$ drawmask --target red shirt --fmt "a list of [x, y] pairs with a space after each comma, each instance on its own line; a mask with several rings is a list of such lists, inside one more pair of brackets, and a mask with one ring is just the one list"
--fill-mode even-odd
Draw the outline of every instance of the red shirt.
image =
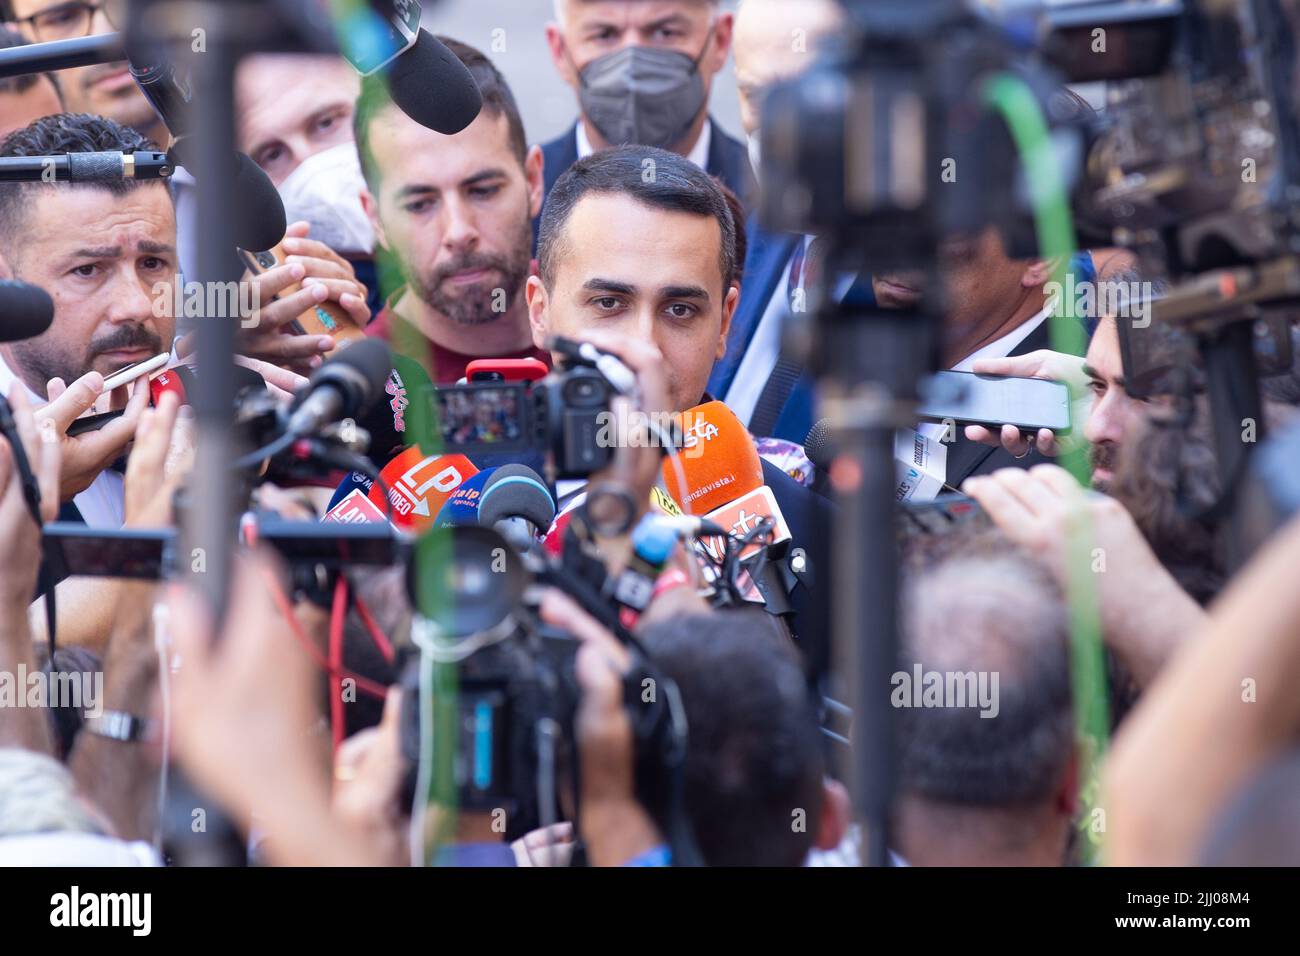
[[393, 336], [396, 322], [405, 327], [401, 339], [396, 345], [398, 349], [413, 336], [423, 344], [423, 348], [417, 349], [409, 357], [418, 361], [424, 368], [435, 385], [453, 385], [464, 376], [466, 367], [472, 361], [485, 358], [498, 358], [509, 359], [534, 358], [542, 360], [549, 368], [553, 364], [549, 352], [532, 347], [522, 351], [499, 356], [460, 353], [443, 347], [432, 341], [393, 310], [393, 305], [407, 290], [403, 287], [389, 297], [384, 307], [365, 328], [366, 334], [394, 345]]

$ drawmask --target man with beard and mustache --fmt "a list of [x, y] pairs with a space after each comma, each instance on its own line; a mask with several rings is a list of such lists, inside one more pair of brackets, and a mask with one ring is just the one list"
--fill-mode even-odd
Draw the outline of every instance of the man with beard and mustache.
[[[1075, 395], [1087, 400], [1083, 403], [1086, 410], [1074, 413], [1076, 420], [1083, 419], [1083, 428], [1075, 431], [1087, 442], [1092, 474], [1092, 487], [1107, 493], [1114, 478], [1117, 455], [1153, 403], [1168, 404], [1169, 398], [1162, 393], [1143, 400], [1129, 394], [1121, 355], [1117, 322], [1130, 320], [1105, 315], [1099, 321], [1083, 359], [1042, 349], [1002, 358], [988, 358], [973, 364], [977, 373], [1048, 379], [1066, 383]], [[1016, 427], [1008, 425], [999, 430], [970, 425], [964, 430], [968, 440], [1001, 447], [1008, 455], [1024, 456], [1031, 445]], [[1064, 439], [1043, 428], [1034, 438], [1033, 447], [1039, 454], [1050, 457], [1059, 454]], [[1142, 283], [1137, 272], [1125, 269], [1104, 279], [1132, 288]], [[1178, 361], [1174, 343], [1161, 341], [1155, 354], [1162, 355], [1164, 366]], [[1155, 293], [1161, 285], [1145, 283]], [[1158, 376], [1161, 366], [1146, 374]]]
[[549, 355], [533, 346], [523, 291], [532, 269], [532, 221], [542, 204], [543, 164], [540, 148], [528, 148], [514, 96], [498, 71], [483, 54], [455, 40], [440, 38], [469, 69], [482, 92], [483, 110], [464, 131], [448, 137], [413, 122], [391, 102], [382, 79], [365, 82], [354, 117], [356, 143], [367, 185], [361, 201], [374, 227], [377, 249], [396, 262], [401, 284], [366, 331], [405, 351], [421, 337], [428, 343], [418, 354], [435, 384], [455, 383], [464, 374], [467, 363], [480, 358], [538, 358], [549, 363]]
[[[83, 183], [6, 183], [0, 186], [0, 278], [15, 278], [44, 288], [54, 300], [54, 318], [48, 330], [34, 338], [0, 346], [0, 387], [7, 396], [21, 384], [33, 406], [44, 406], [60, 432], [101, 394], [104, 380], [116, 371], [171, 349], [176, 325], [172, 309], [173, 282], [178, 270], [175, 209], [165, 180]], [[137, 388], [123, 417], [96, 431], [62, 439], [61, 500], [70, 507], [61, 516], [99, 527], [121, 527], [124, 514], [122, 475], [107, 469], [125, 450], [148, 396], [148, 388]], [[110, 150], [130, 151], [156, 148], [135, 131], [102, 117], [65, 113], [43, 118], [6, 138], [1, 152], [8, 157]]]

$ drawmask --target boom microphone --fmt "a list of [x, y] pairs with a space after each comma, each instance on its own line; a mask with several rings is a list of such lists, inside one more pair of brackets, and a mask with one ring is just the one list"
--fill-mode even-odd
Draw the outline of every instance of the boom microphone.
[[16, 342], [36, 337], [47, 331], [53, 321], [54, 309], [52, 297], [40, 286], [13, 280], [0, 280], [0, 342]]
[[421, 29], [414, 45], [395, 60], [388, 75], [390, 96], [395, 104], [412, 120], [425, 127], [447, 135], [453, 135], [465, 129], [478, 117], [482, 107], [481, 93], [467, 67], [441, 42], [426, 30]]
[[126, 180], [148, 180], [169, 178], [175, 169], [172, 162], [164, 152], [140, 150], [135, 152], [103, 151], [58, 154], [54, 155], [0, 157], [0, 182], [120, 182]]

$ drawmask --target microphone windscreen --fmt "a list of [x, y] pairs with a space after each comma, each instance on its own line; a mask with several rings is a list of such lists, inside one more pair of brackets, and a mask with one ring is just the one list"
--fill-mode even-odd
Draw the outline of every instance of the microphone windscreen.
[[555, 501], [539, 474], [526, 466], [514, 464], [499, 467], [485, 485], [479, 501], [479, 523], [490, 527], [500, 520], [515, 517], [522, 517], [539, 529], [548, 529], [555, 515]]
[[426, 30], [420, 29], [416, 44], [396, 58], [386, 74], [391, 99], [409, 118], [425, 127], [447, 135], [454, 135], [469, 126], [482, 109], [482, 95], [470, 71], [450, 49]]
[[367, 413], [384, 393], [385, 385], [393, 367], [392, 354], [387, 344], [375, 337], [355, 340], [340, 348], [312, 375], [308, 385], [299, 392], [293, 407], [297, 408], [317, 388], [327, 383], [337, 386], [346, 396], [345, 415], [355, 419]]
[[[177, 365], [167, 369], [150, 379], [149, 384], [152, 403], [156, 406], [165, 392], [174, 392], [178, 397], [182, 406], [192, 404], [196, 389], [196, 370], [194, 366], [186, 365]], [[239, 365], [231, 365], [235, 386], [235, 396], [237, 403], [248, 391], [256, 389], [264, 390], [267, 384], [260, 374], [249, 368]]]
[[[391, 506], [391, 521], [399, 528], [420, 534], [433, 524], [434, 519], [452, 493], [464, 482], [478, 473], [479, 469], [464, 455], [426, 455], [417, 447], [413, 446], [406, 449], [390, 461], [379, 474], [387, 489]], [[384, 488], [377, 484], [369, 491], [369, 496], [381, 509], [385, 507]]]
[[803, 444], [809, 460], [819, 468], [827, 468], [835, 457], [830, 428], [830, 419], [824, 418], [817, 421], [808, 432]]
[[353, 471], [346, 476], [335, 491], [326, 509], [327, 512], [331, 511], [353, 492], [360, 490], [363, 494], [368, 496], [374, 484], [371, 478], [359, 472]]
[[441, 528], [479, 524], [479, 507], [484, 486], [498, 469], [488, 468], [465, 480], [451, 495], [445, 502], [435, 518], [435, 527]]
[[704, 515], [751, 492], [764, 484], [761, 459], [750, 435], [731, 410], [721, 401], [713, 401], [688, 410], [679, 416], [684, 445], [678, 455], [687, 485], [682, 488], [671, 458], [664, 458], [662, 472], [666, 488], [687, 514]]
[[0, 282], [0, 342], [16, 342], [36, 337], [44, 333], [51, 325], [54, 315], [53, 299], [42, 287], [19, 281], [5, 280]]
[[279, 192], [265, 172], [245, 154], [237, 152], [234, 188], [235, 205], [234, 240], [239, 248], [254, 251], [264, 251], [273, 248], [284, 238], [287, 227], [286, 214]]
[[419, 396], [431, 394], [432, 386], [428, 375], [419, 363], [401, 354], [394, 354], [381, 395], [365, 414], [356, 417], [356, 423], [371, 436], [367, 455], [378, 467], [382, 467], [403, 451], [408, 444], [415, 444], [407, 407]]

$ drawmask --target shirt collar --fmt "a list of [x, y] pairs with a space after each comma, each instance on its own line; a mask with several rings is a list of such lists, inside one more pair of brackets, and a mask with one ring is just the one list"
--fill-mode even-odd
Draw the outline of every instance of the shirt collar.
[[[711, 118], [707, 117], [696, 143], [687, 158], [698, 167], [707, 171], [708, 159], [710, 153], [712, 130]], [[580, 119], [576, 126], [576, 139], [577, 151], [579, 159], [585, 158], [595, 151], [587, 135], [584, 124]]]

